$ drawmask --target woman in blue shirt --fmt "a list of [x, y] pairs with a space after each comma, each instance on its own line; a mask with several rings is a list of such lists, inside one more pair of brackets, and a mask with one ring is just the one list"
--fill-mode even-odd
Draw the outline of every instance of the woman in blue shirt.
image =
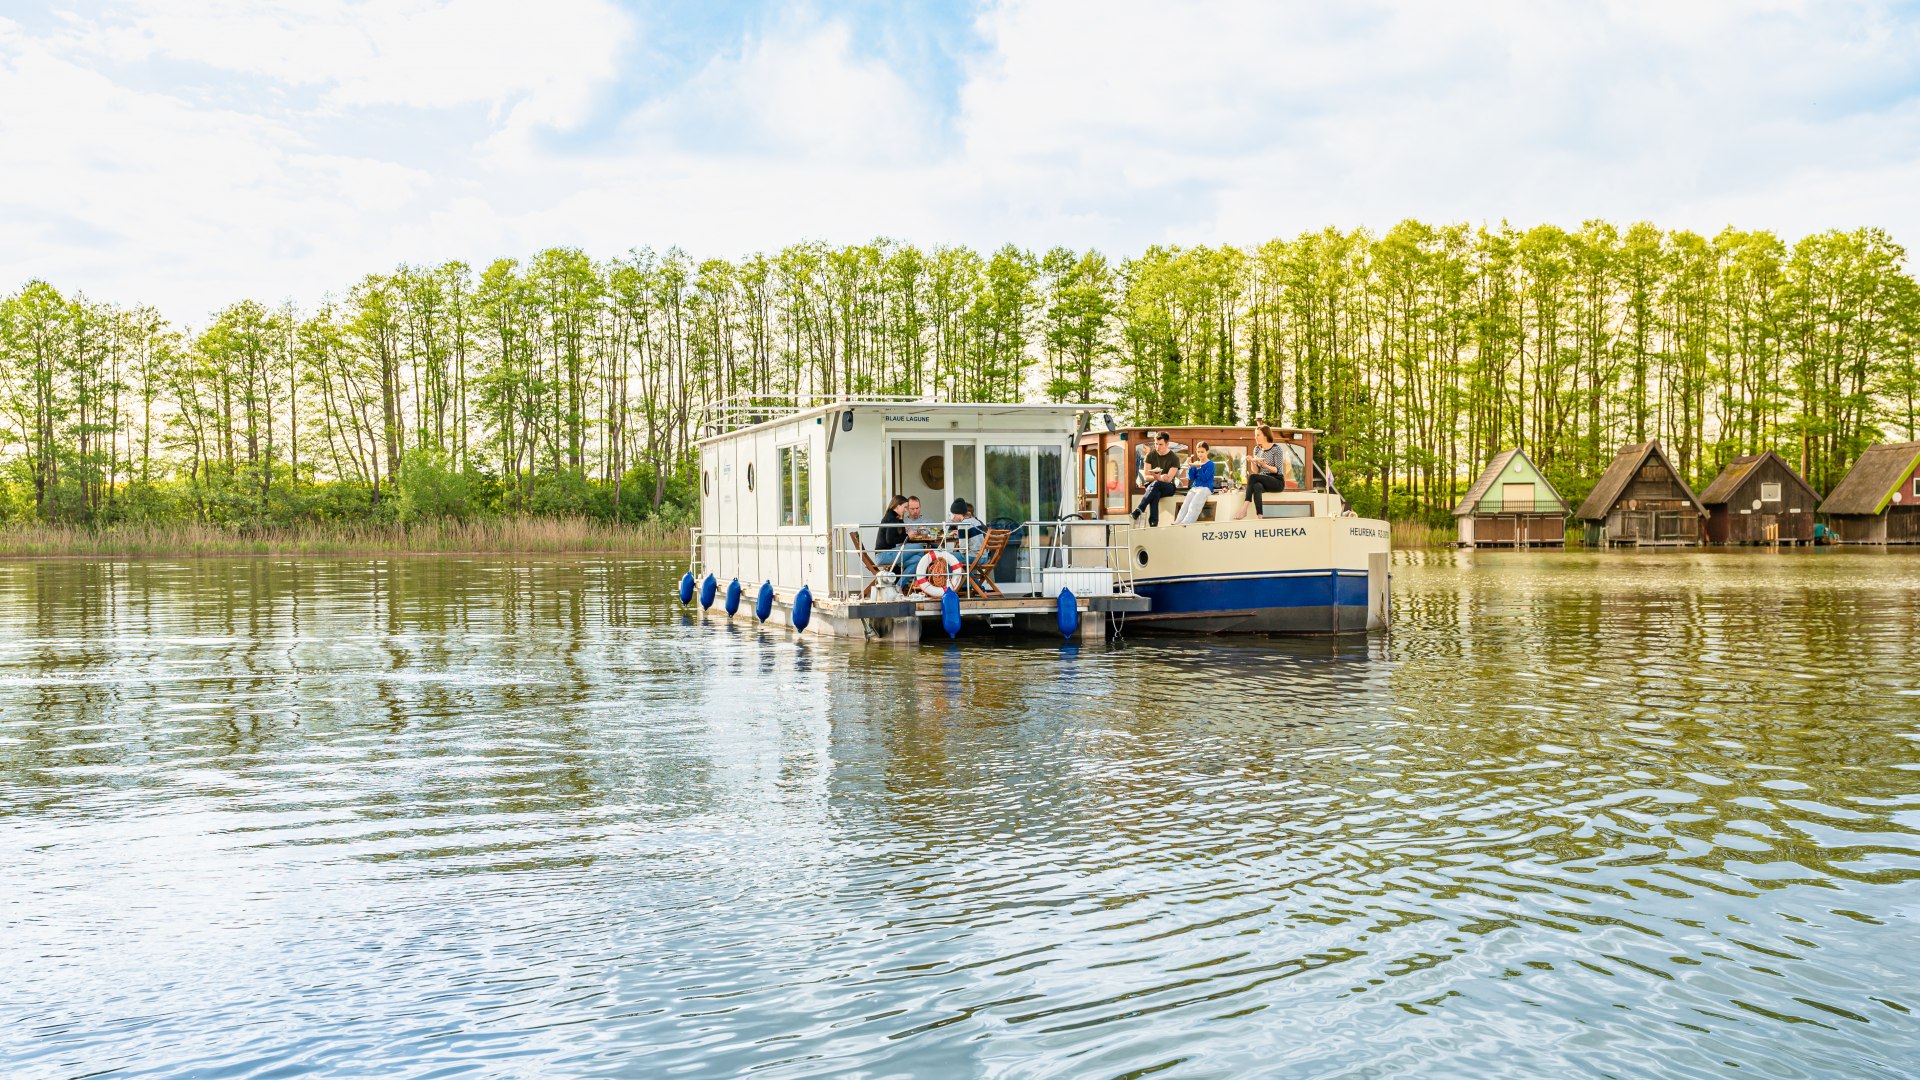
[[1188, 524], [1198, 521], [1215, 485], [1215, 464], [1210, 457], [1210, 447], [1205, 441], [1197, 441], [1191, 450], [1186, 468], [1188, 491], [1178, 513], [1176, 524]]

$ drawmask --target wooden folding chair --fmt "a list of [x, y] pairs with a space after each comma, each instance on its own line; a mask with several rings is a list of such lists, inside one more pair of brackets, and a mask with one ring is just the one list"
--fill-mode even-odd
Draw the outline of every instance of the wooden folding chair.
[[1013, 530], [1007, 529], [989, 528], [985, 532], [980, 551], [966, 569], [969, 589], [976, 597], [1003, 598], [1003, 594], [991, 577], [1008, 544]]
[[881, 584], [883, 572], [883, 568], [875, 562], [865, 547], [858, 529], [851, 529], [850, 536], [853, 549], [859, 556], [871, 578], [860, 594], [865, 599]]

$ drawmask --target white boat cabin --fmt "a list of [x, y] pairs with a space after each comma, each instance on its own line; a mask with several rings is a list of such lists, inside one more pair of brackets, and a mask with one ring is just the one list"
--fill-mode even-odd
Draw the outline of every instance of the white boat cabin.
[[978, 404], [906, 399], [841, 398], [798, 403], [737, 399], [708, 411], [707, 436], [698, 442], [701, 517], [694, 556], [697, 567], [723, 583], [735, 577], [750, 591], [768, 581], [783, 603], [804, 585], [819, 599], [861, 593], [871, 582], [860, 557], [874, 548], [879, 524], [894, 494], [919, 498], [922, 521], [932, 527], [946, 521], [952, 501], [964, 498], [987, 527], [1012, 530], [1015, 537], [995, 575], [1008, 595], [1033, 595], [1040, 590], [1034, 570], [1036, 542], [1022, 526], [1054, 522], [1072, 510], [1076, 442], [1088, 417], [1112, 407], [1086, 404]]

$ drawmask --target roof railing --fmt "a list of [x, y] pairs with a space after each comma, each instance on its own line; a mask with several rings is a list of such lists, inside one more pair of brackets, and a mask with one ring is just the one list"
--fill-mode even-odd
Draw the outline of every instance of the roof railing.
[[703, 404], [696, 412], [696, 428], [705, 436], [722, 434], [830, 405], [876, 405], [935, 402], [935, 398], [929, 395], [844, 394], [738, 394]]

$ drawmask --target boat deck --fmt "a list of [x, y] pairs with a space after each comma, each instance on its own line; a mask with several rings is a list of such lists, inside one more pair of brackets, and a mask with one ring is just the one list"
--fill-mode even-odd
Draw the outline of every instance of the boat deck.
[[[937, 618], [941, 615], [940, 601], [932, 599], [864, 599], [853, 597], [822, 599], [816, 603], [822, 613], [858, 619], [921, 617]], [[1056, 599], [1039, 596], [1010, 596], [1000, 598], [962, 599], [959, 603], [961, 616], [1028, 615], [1051, 613], [1056, 610]], [[1133, 593], [1117, 594], [1079, 598], [1076, 606], [1081, 612], [1142, 613], [1150, 609], [1150, 599]]]

